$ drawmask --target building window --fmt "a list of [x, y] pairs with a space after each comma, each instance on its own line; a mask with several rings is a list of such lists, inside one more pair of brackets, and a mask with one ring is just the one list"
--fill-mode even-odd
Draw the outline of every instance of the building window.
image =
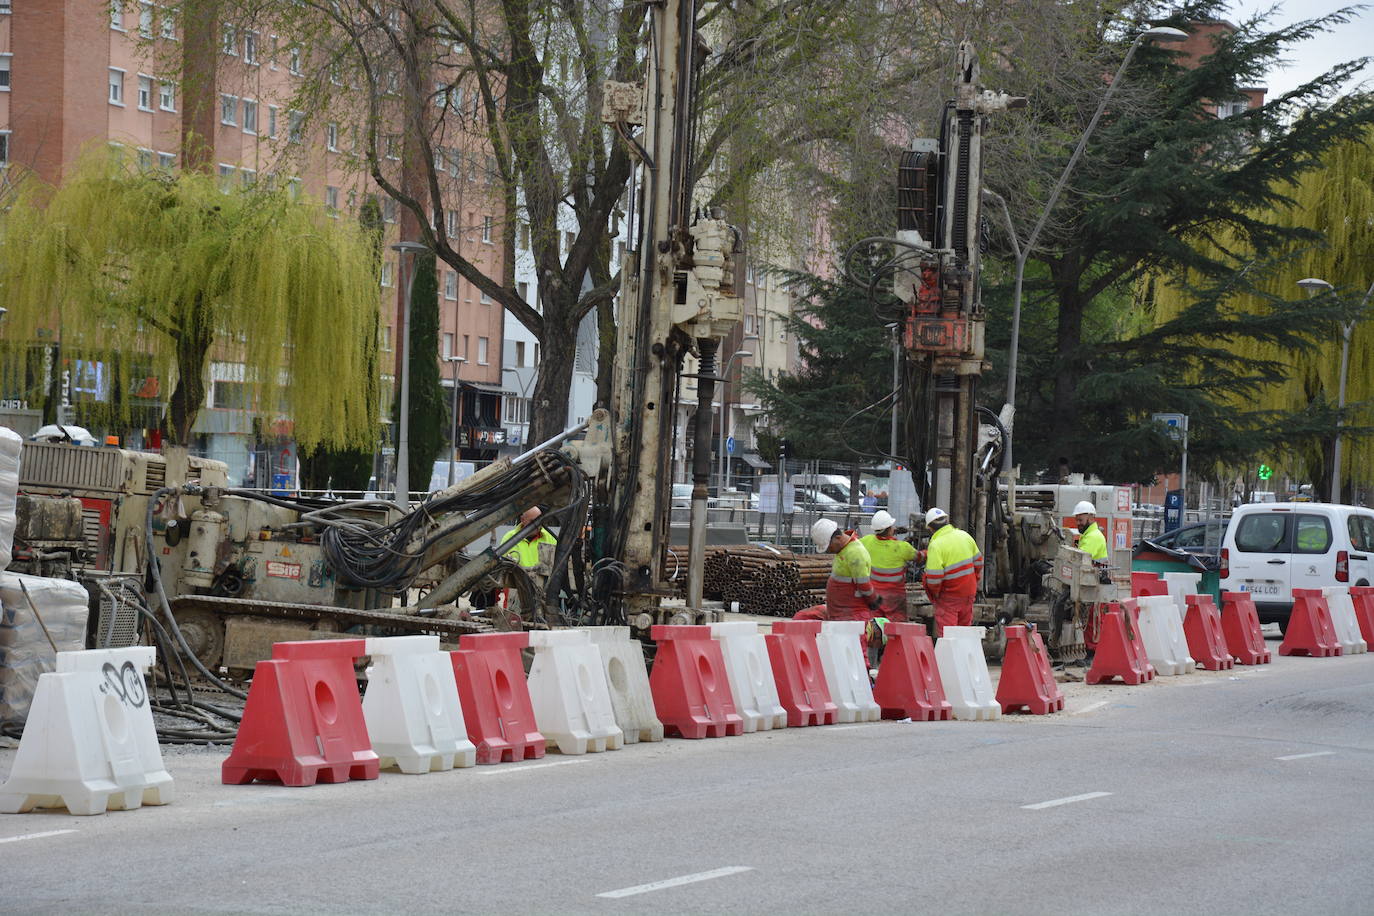
[[116, 68], [109, 68], [109, 103], [123, 107], [124, 103], [124, 71]]
[[9, 14], [12, 12], [11, 5], [11, 0], [0, 0], [0, 14]]
[[176, 31], [176, 21], [177, 14], [176, 10], [169, 8], [163, 8], [161, 15], [161, 34], [164, 39], [169, 40], [176, 40], [177, 36]]
[[387, 135], [384, 142], [385, 158], [392, 160], [399, 160], [399, 145], [397, 135]]
[[276, 138], [277, 134], [277, 128], [278, 106], [269, 105], [268, 112], [268, 127], [267, 136], [271, 138]]
[[389, 261], [383, 261], [381, 268], [381, 286], [390, 288], [393, 284], [393, 264]]
[[288, 114], [288, 142], [293, 143], [299, 143], [303, 142], [305, 116], [303, 112], [292, 110]]
[[489, 305], [493, 303], [493, 299], [485, 292], [480, 293], [480, 303], [485, 305]]
[[491, 216], [487, 215], [482, 217], [482, 231], [481, 240], [485, 243], [492, 243], [492, 232], [493, 220]]
[[574, 246], [576, 235], [571, 231], [563, 231], [563, 253], [566, 254], [570, 252]]
[[162, 110], [171, 112], [175, 110], [175, 84], [164, 81], [159, 83], [159, 105]]
[[147, 0], [141, 0], [139, 11], [139, 25], [138, 30], [141, 37], [149, 39], [154, 38], [154, 8], [152, 3]]
[[124, 0], [112, 0], [110, 7], [110, 20], [111, 28], [120, 31], [124, 31], [123, 25], [124, 11]]
[[381, 349], [385, 351], [389, 351], [392, 349], [391, 344], [391, 326], [384, 326], [381, 330]]
[[279, 39], [277, 35], [270, 35], [268, 41], [268, 64], [270, 69], [274, 71], [278, 69]]
[[444, 333], [442, 340], [442, 350], [441, 355], [445, 360], [453, 356], [454, 337], [454, 333]]
[[0, 168], [9, 165], [9, 154], [10, 138], [11, 132], [7, 130], [0, 130]]
[[528, 223], [522, 221], [518, 225], [518, 231], [519, 247], [525, 250], [530, 250], [530, 227]]
[[152, 100], [153, 82], [151, 77], [139, 75], [138, 80], [138, 87], [137, 102], [139, 110], [148, 111], [152, 111]]
[[465, 359], [469, 357], [469, 335], [462, 335], [462, 352], [460, 355], [464, 357]]
[[479, 365], [488, 365], [488, 347], [489, 341], [487, 337], [478, 337], [477, 361]]
[[436, 146], [433, 151], [433, 166], [435, 171], [439, 173], [445, 172], [447, 163], [445, 154], [442, 147]]
[[221, 102], [221, 124], [231, 126], [237, 126], [237, 110], [238, 98], [234, 96], [225, 94], [221, 94], [220, 98]]
[[222, 192], [228, 194], [233, 188], [235, 175], [237, 170], [234, 166], [221, 163], [218, 167], [219, 185]]
[[237, 56], [237, 48], [236, 31], [234, 26], [230, 24], [224, 24], [222, 28], [222, 50], [225, 55]]
[[327, 150], [331, 151], [338, 151], [338, 124], [335, 122], [328, 122], [326, 129]]
[[157, 156], [159, 168], [170, 171], [174, 168], [176, 159], [175, 154], [166, 152], [158, 152]]
[[448, 237], [454, 237], [458, 236], [460, 229], [458, 217], [458, 212], [450, 210], [446, 214], [446, 229]]
[[243, 119], [242, 128], [245, 133], [256, 134], [258, 127], [258, 104], [256, 101], [244, 99], [243, 102]]
[[383, 221], [389, 223], [396, 223], [398, 212], [397, 203], [393, 198], [386, 196], [381, 199]]
[[256, 184], [257, 176], [256, 170], [244, 168], [240, 170], [240, 180], [241, 186], [245, 189], [251, 188]]
[[328, 215], [334, 218], [338, 218], [339, 212], [339, 188], [332, 186], [326, 186], [326, 206]]
[[289, 50], [289, 72], [294, 75], [300, 75], [302, 71], [301, 68], [301, 51], [299, 47], [292, 46]]
[[444, 293], [446, 299], [453, 300], [457, 300], [457, 292], [458, 280], [456, 272], [449, 271], [445, 273], [445, 280]]
[[302, 191], [302, 186], [301, 179], [297, 178], [289, 178], [286, 183], [286, 189], [291, 200], [296, 201], [300, 199]]
[[0, 91], [10, 91], [11, 81], [11, 69], [12, 55], [8, 53], [0, 54]]
[[151, 170], [153, 162], [153, 150], [141, 147], [136, 149], [137, 163], [140, 170], [145, 172]]
[[514, 347], [515, 355], [515, 363], [517, 368], [525, 368], [526, 344], [524, 341], [515, 341]]
[[243, 57], [245, 64], [258, 65], [258, 33], [253, 31], [245, 31], [243, 38]]

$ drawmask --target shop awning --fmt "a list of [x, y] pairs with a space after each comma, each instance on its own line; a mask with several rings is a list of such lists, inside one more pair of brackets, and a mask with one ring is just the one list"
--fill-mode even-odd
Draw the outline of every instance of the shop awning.
[[744, 452], [741, 456], [744, 461], [750, 466], [759, 470], [765, 470], [772, 467], [756, 452]]

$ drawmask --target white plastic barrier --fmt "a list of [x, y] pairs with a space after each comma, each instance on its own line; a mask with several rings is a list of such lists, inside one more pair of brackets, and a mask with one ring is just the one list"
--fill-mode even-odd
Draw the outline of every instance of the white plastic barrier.
[[540, 733], [563, 754], [577, 755], [621, 748], [624, 742], [623, 731], [616, 723], [608, 686], [598, 647], [591, 643], [587, 633], [577, 630], [531, 631], [529, 636], [534, 658], [528, 677], [528, 684], [536, 725]]
[[1187, 610], [1186, 596], [1200, 594], [1202, 574], [1189, 572], [1166, 572], [1161, 574], [1161, 578], [1167, 585], [1170, 597], [1175, 603], [1179, 611], [1180, 619], [1186, 614]]
[[982, 646], [986, 627], [969, 627], [945, 627], [935, 646], [935, 657], [945, 695], [951, 705], [954, 719], [979, 720], [992, 720], [1000, 717], [1001, 708], [996, 699]]
[[875, 701], [860, 638], [865, 625], [865, 621], [824, 621], [817, 643], [825, 677], [833, 700], [838, 708], [837, 722], [878, 721], [881, 717], [881, 709]]
[[0, 723], [19, 725], [25, 721], [41, 675], [56, 670], [56, 652], [81, 651], [85, 646], [89, 597], [84, 587], [71, 580], [39, 577], [0, 571]]
[[720, 644], [725, 662], [727, 676], [737, 709], [744, 722], [744, 733], [787, 727], [787, 713], [780, 704], [765, 640], [757, 625], [747, 621], [711, 623], [711, 634]]
[[6, 569], [12, 558], [12, 545], [16, 522], [16, 502], [19, 468], [23, 439], [16, 432], [0, 426], [0, 570]]
[[1172, 595], [1166, 596], [1146, 596], [1138, 599], [1140, 628], [1148, 659], [1161, 676], [1183, 675], [1195, 671], [1195, 661], [1188, 654], [1186, 635], [1183, 628], [1181, 612]]
[[1336, 587], [1324, 587], [1322, 590], [1331, 613], [1337, 637], [1342, 646], [1342, 655], [1364, 654], [1370, 650], [1367, 642], [1362, 638], [1352, 599], [1348, 587], [1338, 586]]
[[581, 628], [599, 650], [616, 723], [622, 730], [624, 743], [663, 741], [664, 729], [657, 716], [651, 691], [641, 643], [631, 638], [629, 626], [605, 626]]
[[441, 652], [438, 635], [367, 638], [365, 648], [373, 663], [365, 670], [368, 682], [362, 706], [370, 741], [383, 769], [395, 766], [404, 774], [419, 774], [475, 765], [476, 749], [468, 737], [449, 653]]
[[55, 672], [42, 674], [9, 779], [0, 788], [0, 813], [22, 813], [38, 808], [66, 808], [73, 815], [87, 815], [169, 803], [173, 798], [173, 781], [163, 764], [143, 675], [155, 662], [155, 648], [136, 647], [58, 653]]

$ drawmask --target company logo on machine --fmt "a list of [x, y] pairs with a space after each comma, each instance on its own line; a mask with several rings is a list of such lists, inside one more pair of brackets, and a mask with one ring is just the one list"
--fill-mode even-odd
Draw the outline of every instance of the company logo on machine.
[[266, 573], [269, 577], [273, 577], [297, 579], [301, 578], [301, 565], [297, 563], [287, 563], [279, 561], [268, 561], [266, 565]]

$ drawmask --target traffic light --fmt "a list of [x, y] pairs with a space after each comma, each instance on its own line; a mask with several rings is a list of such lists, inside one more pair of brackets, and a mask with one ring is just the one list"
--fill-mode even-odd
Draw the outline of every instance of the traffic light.
[[788, 440], [785, 438], [780, 438], [778, 446], [778, 453], [780, 460], [788, 460], [790, 457], [790, 446]]
[[1259, 480], [1268, 480], [1272, 477], [1273, 469], [1266, 464], [1260, 464], [1258, 470], [1257, 475]]

